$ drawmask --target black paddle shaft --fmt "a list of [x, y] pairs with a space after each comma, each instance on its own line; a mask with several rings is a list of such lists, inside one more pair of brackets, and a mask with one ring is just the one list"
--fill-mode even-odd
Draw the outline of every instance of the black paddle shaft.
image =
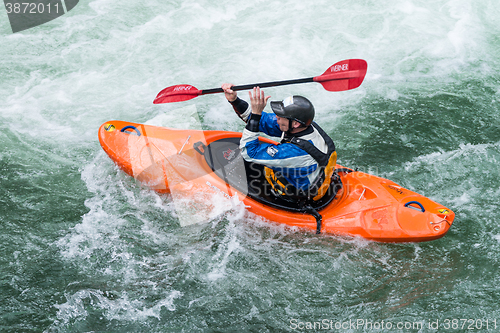
[[[265, 88], [285, 85], [298, 84], [312, 82], [314, 82], [314, 76], [309, 78], [296, 79], [290, 80], [276, 81], [253, 84], [234, 86], [231, 88], [233, 91], [248, 90], [252, 89], [255, 87]], [[201, 95], [217, 93], [221, 93], [224, 92], [222, 88], [214, 88], [212, 89], [201, 90]]]

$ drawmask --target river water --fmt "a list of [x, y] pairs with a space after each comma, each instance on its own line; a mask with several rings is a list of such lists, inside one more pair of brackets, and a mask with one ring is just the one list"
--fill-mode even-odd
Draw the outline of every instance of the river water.
[[[497, 0], [265, 1], [172, 1], [84, 0], [65, 15], [38, 27], [12, 34], [5, 12], [0, 13], [0, 332], [287, 332], [322, 331], [357, 332], [435, 332], [498, 331], [500, 327], [500, 230], [498, 212], [500, 197], [500, 24], [500, 4]], [[449, 233], [440, 240], [416, 244], [384, 244], [357, 239], [314, 234], [262, 221], [237, 208], [203, 224], [181, 227], [170, 197], [150, 191], [117, 169], [98, 144], [97, 131], [102, 123], [114, 119], [143, 123], [157, 119], [171, 127], [191, 126], [175, 111], [181, 108], [196, 108], [203, 129], [242, 130], [243, 126], [221, 94], [202, 97], [183, 103], [155, 105], [151, 102], [162, 88], [187, 82], [202, 89], [217, 87], [225, 81], [240, 84], [321, 75], [333, 62], [356, 57], [368, 61], [368, 73], [361, 87], [347, 92], [327, 92], [317, 83], [265, 89], [267, 94], [278, 100], [292, 94], [306, 95], [316, 106], [318, 122], [335, 140], [341, 164], [388, 178], [451, 208], [457, 217]]]

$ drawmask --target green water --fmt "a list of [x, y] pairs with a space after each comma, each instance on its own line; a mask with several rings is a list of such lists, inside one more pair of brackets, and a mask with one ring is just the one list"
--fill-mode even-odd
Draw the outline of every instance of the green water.
[[[99, 0], [81, 1], [70, 13], [38, 27], [12, 35], [6, 13], [0, 13], [0, 332], [278, 332], [330, 331], [351, 332], [456, 332], [500, 330], [500, 231], [498, 213], [500, 197], [500, 60], [500, 4], [495, 0], [321, 1], [254, 1], [133, 1]], [[239, 84], [319, 75], [337, 60], [359, 57], [368, 61], [368, 73], [360, 89], [332, 94], [315, 84], [278, 87], [266, 90], [275, 100], [297, 93], [308, 97], [317, 107], [317, 120], [335, 140], [341, 165], [359, 168], [394, 181], [453, 209], [456, 220], [445, 238], [420, 244], [387, 244], [310, 233], [261, 221], [238, 208], [204, 224], [182, 228], [171, 198], [143, 187], [115, 167], [99, 146], [96, 129], [107, 120], [118, 119], [140, 123], [158, 119], [175, 128], [186, 126], [175, 110], [181, 107], [197, 108], [204, 129], [242, 130], [243, 125], [221, 95], [205, 96], [180, 104], [152, 105], [158, 91], [172, 84], [190, 83], [201, 89], [217, 87], [224, 81]]]

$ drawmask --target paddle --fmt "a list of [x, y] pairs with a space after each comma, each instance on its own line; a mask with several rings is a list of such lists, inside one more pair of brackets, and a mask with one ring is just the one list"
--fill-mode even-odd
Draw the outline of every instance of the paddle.
[[[231, 87], [233, 91], [245, 90], [252, 89], [257, 86], [261, 88], [295, 84], [313, 82], [319, 82], [328, 91], [343, 91], [353, 89], [359, 87], [364, 79], [367, 69], [367, 64], [365, 60], [359, 59], [351, 59], [338, 62], [331, 66], [320, 76], [298, 79], [250, 84]], [[216, 88], [204, 90], [200, 90], [191, 85], [179, 85], [171, 86], [164, 89], [158, 94], [153, 102], [155, 104], [167, 103], [184, 101], [192, 99], [200, 95], [203, 95], [223, 92], [222, 88]]]

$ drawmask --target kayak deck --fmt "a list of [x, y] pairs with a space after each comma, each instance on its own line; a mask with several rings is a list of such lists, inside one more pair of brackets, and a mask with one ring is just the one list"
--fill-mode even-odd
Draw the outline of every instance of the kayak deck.
[[[155, 191], [166, 193], [173, 192], [180, 193], [187, 198], [201, 192], [210, 194], [221, 193], [228, 198], [236, 196], [243, 202], [249, 211], [268, 220], [311, 230], [316, 230], [316, 219], [303, 211], [302, 207], [295, 207], [275, 198], [270, 192], [269, 186], [262, 178], [262, 171], [254, 164], [245, 163], [239, 154], [238, 145], [241, 133], [220, 131], [179, 130], [113, 120], [102, 125], [99, 130], [99, 140], [104, 150], [121, 169]], [[339, 235], [358, 236], [382, 242], [414, 242], [434, 240], [445, 235], [451, 226], [455, 215], [451, 210], [421, 195], [406, 189], [389, 180], [336, 165], [342, 188], [337, 192], [332, 189], [315, 207], [322, 216], [321, 232]], [[275, 143], [267, 139], [261, 140], [265, 142]]]

